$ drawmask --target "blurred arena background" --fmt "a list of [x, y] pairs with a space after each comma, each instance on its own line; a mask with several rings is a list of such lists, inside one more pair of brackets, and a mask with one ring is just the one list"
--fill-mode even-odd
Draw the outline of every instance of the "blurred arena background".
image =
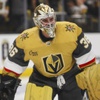
[[[34, 23], [32, 19], [34, 8], [41, 3], [44, 3], [50, 5], [55, 10], [57, 17], [57, 21], [69, 21], [74, 22], [84, 29], [83, 30], [90, 40], [92, 42], [93, 46], [93, 50], [96, 55], [97, 61], [97, 63], [100, 63], [100, 24], [100, 0], [0, 0], [0, 74], [3, 66], [3, 63], [8, 53], [9, 48], [14, 39], [24, 30], [28, 28], [30, 28], [34, 26]], [[16, 95], [15, 100], [24, 100], [24, 97], [25, 87], [28, 80], [28, 78], [31, 73], [31, 68], [33, 64], [30, 60], [30, 62], [28, 67], [25, 71], [21, 76], [20, 78], [22, 78], [22, 86], [19, 87]], [[57, 100], [57, 97], [54, 99]]]

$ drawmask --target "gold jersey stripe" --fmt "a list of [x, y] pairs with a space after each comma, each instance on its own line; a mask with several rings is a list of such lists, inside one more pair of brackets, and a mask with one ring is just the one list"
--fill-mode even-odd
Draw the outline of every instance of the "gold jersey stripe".
[[33, 70], [32, 68], [27, 68], [22, 74], [20, 77], [29, 77], [31, 74]]
[[[20, 77], [29, 77], [31, 74], [33, 69], [31, 68], [27, 68]], [[2, 73], [2, 70], [0, 68], [0, 73]]]

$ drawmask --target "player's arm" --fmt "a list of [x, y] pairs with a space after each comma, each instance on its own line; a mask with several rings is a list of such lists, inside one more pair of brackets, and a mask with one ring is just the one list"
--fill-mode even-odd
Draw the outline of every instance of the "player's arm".
[[92, 51], [92, 45], [88, 38], [85, 36], [83, 32], [78, 36], [77, 41], [77, 47], [73, 53], [73, 56], [75, 59], [79, 69], [83, 69], [96, 63], [96, 61], [94, 53]]
[[16, 78], [17, 77], [19, 77], [27, 67], [29, 62], [30, 61], [25, 61], [24, 59], [25, 55], [24, 50], [20, 48], [16, 45], [16, 41], [15, 40], [13, 44], [12, 44], [10, 49], [9, 50], [8, 56], [5, 61], [4, 64], [3, 74], [5, 75], [6, 74]]
[[2, 100], [13, 100], [14, 98], [15, 93], [17, 88], [20, 83], [20, 79], [18, 78], [23, 72], [26, 68], [28, 64], [29, 61], [25, 61], [24, 59], [25, 53], [24, 55], [24, 50], [19, 48], [16, 44], [16, 42], [15, 40], [11, 47], [9, 51], [8, 56], [5, 61], [4, 63], [4, 67], [2, 73], [2, 75], [0, 75], [0, 98], [2, 98]]
[[73, 34], [76, 34], [77, 40], [76, 42], [77, 46], [72, 55], [73, 57], [76, 61], [77, 66], [76, 64], [74, 67], [70, 72], [69, 77], [67, 74], [67, 79], [66, 78], [66, 74], [62, 75], [64, 76], [63, 78], [61, 74], [61, 76], [58, 77], [57, 82], [59, 84], [57, 84], [59, 88], [63, 88], [62, 87], [64, 84], [67, 85], [71, 82], [65, 81], [69, 79], [83, 71], [82, 69], [83, 69], [96, 63], [95, 56], [93, 53], [91, 48], [92, 46], [91, 42], [89, 41], [82, 31], [82, 29], [76, 25], [74, 26], [76, 26], [76, 30], [78, 30]]
[[100, 81], [96, 81], [98, 77], [100, 72], [99, 67], [100, 69], [100, 65], [96, 64], [96, 59], [94, 58], [96, 58], [93, 52], [92, 51], [92, 45], [85, 35], [82, 32], [78, 37], [77, 43], [77, 47], [73, 54], [74, 57], [76, 61], [77, 65], [79, 69], [83, 69], [82, 72], [81, 72], [78, 74], [76, 76], [77, 85], [83, 90], [86, 90], [89, 98], [89, 100], [93, 100], [91, 99], [96, 100], [98, 97], [98, 100], [100, 99], [99, 91], [98, 92], [100, 85], [99, 87], [99, 83], [98, 82]]

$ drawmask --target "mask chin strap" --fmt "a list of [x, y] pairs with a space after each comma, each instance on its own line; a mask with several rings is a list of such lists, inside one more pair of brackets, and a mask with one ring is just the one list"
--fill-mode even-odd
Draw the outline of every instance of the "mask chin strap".
[[40, 28], [41, 30], [46, 32], [49, 36], [49, 37], [54, 38], [55, 36], [55, 31], [46, 29], [44, 28]]
[[54, 38], [55, 36], [55, 26], [56, 28], [55, 24], [52, 28], [50, 25], [50, 28], [45, 28], [47, 27], [42, 28], [44, 27], [40, 28], [40, 29], [45, 32], [50, 36], [48, 37]]
[[49, 36], [52, 38], [56, 37], [55, 36], [55, 34], [52, 30], [52, 33], [49, 33], [48, 31]]

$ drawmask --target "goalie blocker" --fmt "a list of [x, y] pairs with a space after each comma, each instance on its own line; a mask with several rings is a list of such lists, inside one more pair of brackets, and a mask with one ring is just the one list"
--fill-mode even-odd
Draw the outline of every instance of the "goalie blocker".
[[4, 75], [0, 74], [0, 100], [14, 100], [14, 98], [17, 88], [20, 84], [21, 80], [19, 79], [17, 79], [13, 77], [6, 75], [2, 76]]

